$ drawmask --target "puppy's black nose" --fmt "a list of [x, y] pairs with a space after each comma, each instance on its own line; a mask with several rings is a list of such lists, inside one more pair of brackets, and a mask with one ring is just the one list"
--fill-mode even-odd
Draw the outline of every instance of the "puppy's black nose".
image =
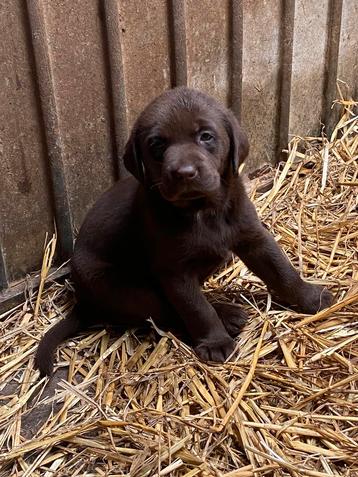
[[189, 181], [195, 179], [198, 174], [198, 170], [192, 165], [188, 164], [187, 165], [183, 165], [181, 166], [177, 169], [173, 171], [173, 175], [178, 179], [189, 180]]

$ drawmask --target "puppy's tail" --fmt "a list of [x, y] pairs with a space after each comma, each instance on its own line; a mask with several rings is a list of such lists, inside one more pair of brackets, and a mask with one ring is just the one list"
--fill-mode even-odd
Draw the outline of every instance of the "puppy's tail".
[[53, 371], [53, 357], [57, 347], [60, 344], [67, 338], [75, 334], [82, 328], [80, 321], [74, 308], [69, 316], [59, 322], [47, 331], [41, 340], [37, 349], [35, 357], [35, 366], [40, 372], [40, 377], [51, 376]]

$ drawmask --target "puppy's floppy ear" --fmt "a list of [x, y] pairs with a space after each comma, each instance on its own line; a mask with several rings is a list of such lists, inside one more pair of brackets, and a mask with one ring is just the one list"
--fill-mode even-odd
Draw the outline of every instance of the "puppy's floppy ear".
[[123, 157], [123, 161], [126, 168], [139, 182], [143, 184], [145, 179], [144, 170], [144, 165], [142, 159], [137, 136], [138, 136], [136, 128], [133, 128], [131, 135], [126, 144], [124, 153]]
[[229, 159], [231, 163], [233, 175], [237, 176], [239, 166], [243, 163], [249, 152], [249, 144], [247, 136], [239, 124], [239, 122], [231, 111], [228, 111], [226, 115], [225, 122], [226, 129], [230, 140], [230, 144]]

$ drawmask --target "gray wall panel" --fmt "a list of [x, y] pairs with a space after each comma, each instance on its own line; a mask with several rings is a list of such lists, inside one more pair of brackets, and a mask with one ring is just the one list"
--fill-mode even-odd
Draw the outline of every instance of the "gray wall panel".
[[51, 203], [51, 194], [41, 112], [38, 102], [38, 94], [26, 12], [21, 2], [9, 1], [3, 3], [0, 9], [0, 30], [1, 34], [0, 49], [0, 245], [3, 257], [2, 274], [2, 280], [11, 282], [40, 266], [43, 247], [46, 232], [51, 233], [53, 228], [52, 221], [53, 213]]
[[115, 175], [114, 167], [113, 148], [110, 125], [112, 112], [104, 45], [105, 37], [100, 14], [100, 2], [83, 0], [70, 1], [42, 0], [44, 18], [46, 29], [46, 39], [52, 70], [55, 97], [58, 114], [58, 139], [61, 144], [63, 161], [73, 225], [77, 229], [80, 225], [88, 208], [105, 188], [109, 187]]
[[167, 3], [160, 0], [125, 0], [119, 2], [120, 16], [122, 27], [123, 54], [125, 85], [127, 100], [127, 114], [130, 127], [138, 115], [148, 102], [170, 86], [172, 81], [170, 76], [168, 14]]
[[[260, 2], [253, 2], [249, 0], [244, 0], [243, 5], [243, 76], [241, 113], [242, 117], [242, 123], [248, 133], [251, 145], [250, 160], [250, 167], [254, 168], [263, 162], [274, 161], [277, 147], [277, 140], [276, 127], [278, 111], [278, 97], [279, 79], [281, 2], [277, 0], [267, 0]], [[265, 22], [257, 21], [260, 17], [265, 18]]]
[[229, 81], [229, 66], [229, 2], [226, 0], [202, 0], [199, 7], [197, 0], [188, 0], [186, 12], [187, 20], [187, 45], [188, 67], [188, 84], [196, 88], [201, 89], [214, 96], [224, 103], [228, 105]]
[[340, 41], [339, 47], [338, 68], [338, 78], [348, 84], [350, 94], [357, 99], [358, 91], [358, 11], [358, 0], [343, 0], [342, 19]]
[[293, 54], [291, 89], [290, 126], [290, 134], [306, 135], [314, 133], [319, 133], [323, 107], [324, 76], [325, 68], [328, 17], [329, 5], [328, 0], [313, 2], [309, 0], [297, 0], [296, 3], [294, 23]]

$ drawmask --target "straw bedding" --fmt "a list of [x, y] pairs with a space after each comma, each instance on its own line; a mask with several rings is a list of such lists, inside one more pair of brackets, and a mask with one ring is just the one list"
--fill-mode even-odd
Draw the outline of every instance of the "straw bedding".
[[[26, 302], [2, 316], [0, 346], [0, 476], [184, 476], [250, 477], [255, 476], [358, 476], [358, 262], [357, 253], [358, 121], [353, 112], [358, 103], [341, 100], [342, 116], [331, 138], [293, 138], [288, 147], [288, 160], [277, 169], [265, 168], [249, 184], [260, 215], [303, 276], [312, 282], [328, 285], [335, 293], [336, 304], [312, 317], [299, 314], [276, 303], [259, 280], [236, 259], [207, 282], [204, 288], [210, 300], [235, 301], [243, 305], [252, 318], [238, 339], [237, 353], [225, 365], [210, 365], [198, 361], [189, 348], [171, 335], [154, 329], [149, 336], [130, 331], [121, 336], [109, 335], [103, 330], [81, 336], [62, 345], [57, 355], [57, 371], [50, 384], [38, 380], [38, 372], [33, 369], [33, 355], [39, 339], [46, 329], [67, 313], [72, 305], [71, 283], [47, 283], [41, 294], [28, 290]], [[54, 250], [55, 240], [46, 249], [42, 278], [44, 284]]]

